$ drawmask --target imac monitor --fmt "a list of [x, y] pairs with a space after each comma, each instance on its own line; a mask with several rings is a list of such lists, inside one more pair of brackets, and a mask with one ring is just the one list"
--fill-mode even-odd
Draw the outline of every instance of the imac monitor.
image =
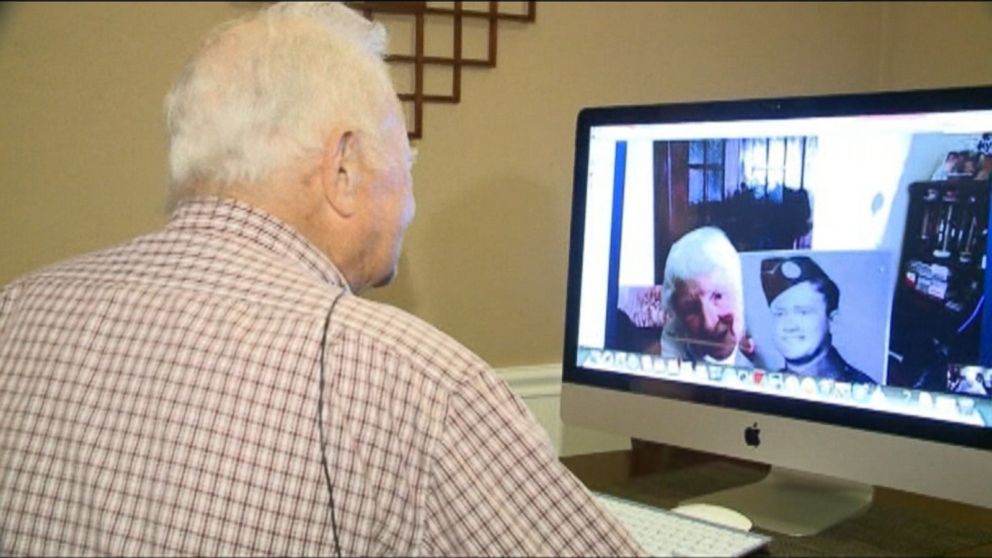
[[763, 482], [709, 498], [747, 513], [758, 526], [793, 534], [814, 533], [866, 507], [876, 484], [992, 508], [992, 278], [988, 235], [992, 162], [992, 86], [950, 89], [584, 109], [577, 123], [563, 371], [562, 420], [644, 439], [771, 464], [771, 473]]

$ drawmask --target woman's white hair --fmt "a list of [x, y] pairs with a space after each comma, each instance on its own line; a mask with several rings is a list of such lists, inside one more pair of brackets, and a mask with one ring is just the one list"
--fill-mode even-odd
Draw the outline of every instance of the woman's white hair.
[[664, 274], [662, 300], [665, 309], [672, 309], [672, 299], [677, 283], [702, 275], [710, 273], [717, 269], [722, 269], [726, 271], [734, 285], [740, 285], [742, 280], [741, 263], [739, 254], [723, 231], [716, 227], [707, 226], [696, 229], [686, 234], [673, 244], [666, 261]]
[[181, 73], [165, 99], [166, 124], [169, 136], [169, 169], [172, 198], [179, 199], [200, 184], [257, 183], [305, 154], [318, 152], [333, 125], [356, 131], [363, 149], [375, 166], [381, 164], [381, 130], [389, 105], [397, 101], [383, 57], [388, 37], [384, 28], [337, 2], [278, 3], [245, 17], [219, 25], [211, 31]]

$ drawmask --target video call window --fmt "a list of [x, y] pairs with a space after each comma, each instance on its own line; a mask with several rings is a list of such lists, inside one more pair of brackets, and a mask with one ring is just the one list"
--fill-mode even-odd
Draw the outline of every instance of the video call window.
[[[615, 203], [613, 217], [623, 225], [609, 282], [601, 348], [701, 362], [726, 364], [932, 391], [981, 393], [992, 358], [981, 349], [992, 345], [984, 296], [988, 290], [985, 261], [989, 217], [988, 176], [980, 174], [992, 159], [980, 150], [983, 134], [882, 134], [877, 137], [833, 131], [821, 134], [677, 139], [633, 137], [611, 144], [614, 181], [621, 180], [622, 203]], [[929, 328], [913, 327], [919, 312], [929, 304]], [[772, 275], [781, 284], [769, 288]], [[677, 251], [680, 242], [693, 245]]]

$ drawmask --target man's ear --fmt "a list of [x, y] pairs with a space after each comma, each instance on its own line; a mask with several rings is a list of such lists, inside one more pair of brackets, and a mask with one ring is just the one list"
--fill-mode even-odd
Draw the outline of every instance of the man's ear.
[[332, 208], [339, 214], [345, 217], [349, 217], [357, 211], [358, 195], [360, 180], [360, 162], [358, 141], [355, 134], [351, 131], [330, 133], [324, 148], [323, 161], [321, 177], [321, 185], [324, 197]]
[[834, 309], [834, 310], [829, 312], [828, 315], [828, 321], [832, 327], [834, 323], [838, 314], [838, 309]]

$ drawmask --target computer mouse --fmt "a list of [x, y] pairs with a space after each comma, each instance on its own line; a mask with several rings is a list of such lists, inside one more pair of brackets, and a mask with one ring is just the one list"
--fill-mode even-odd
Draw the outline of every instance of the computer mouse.
[[698, 503], [690, 503], [678, 506], [672, 509], [673, 512], [738, 529], [747, 531], [751, 529], [752, 523], [745, 515], [732, 509], [714, 504]]

